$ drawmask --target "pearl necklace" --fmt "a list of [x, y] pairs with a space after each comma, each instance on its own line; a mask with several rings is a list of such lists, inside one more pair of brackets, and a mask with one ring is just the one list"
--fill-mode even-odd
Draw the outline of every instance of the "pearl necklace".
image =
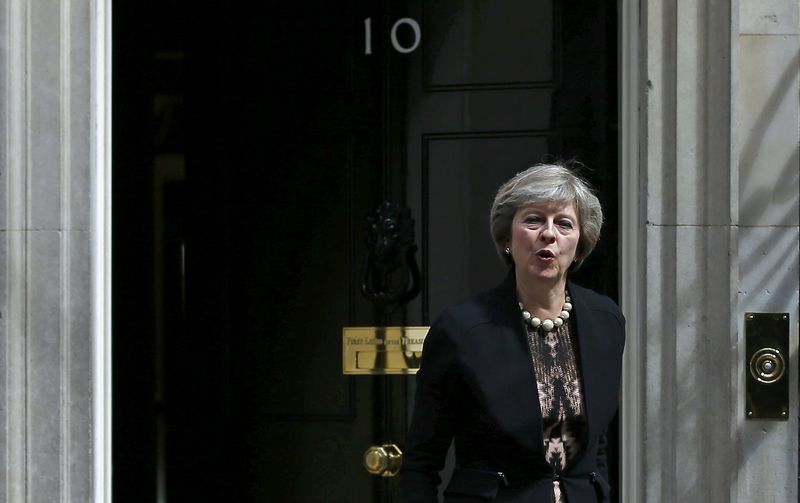
[[557, 318], [540, 320], [538, 317], [532, 316], [530, 312], [526, 310], [521, 302], [518, 303], [522, 314], [523, 320], [535, 330], [542, 327], [547, 333], [555, 328], [562, 326], [565, 321], [569, 318], [572, 308], [571, 299], [567, 293], [566, 299], [561, 312]]

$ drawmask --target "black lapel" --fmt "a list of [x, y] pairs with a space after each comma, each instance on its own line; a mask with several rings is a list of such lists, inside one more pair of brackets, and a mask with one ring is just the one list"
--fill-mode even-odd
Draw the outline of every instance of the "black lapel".
[[530, 370], [531, 378], [524, 389], [520, 390], [520, 407], [516, 412], [525, 411], [533, 416], [536, 426], [532, 432], [516, 432], [529, 442], [528, 447], [541, 451], [543, 443], [543, 421], [537, 383], [535, 377], [532, 357], [528, 343], [527, 332], [519, 309], [515, 273], [512, 267], [506, 278], [496, 289], [494, 298], [497, 303], [490, 311], [495, 317], [494, 322], [500, 326], [509, 328], [513, 330], [515, 344], [519, 344], [525, 356], [520, 363]]

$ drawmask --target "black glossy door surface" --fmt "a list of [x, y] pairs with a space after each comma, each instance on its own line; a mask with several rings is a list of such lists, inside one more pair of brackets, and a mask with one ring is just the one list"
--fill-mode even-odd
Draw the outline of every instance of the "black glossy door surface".
[[[404, 442], [413, 378], [341, 375], [341, 328], [353, 325], [427, 325], [442, 307], [501, 279], [503, 272], [487, 234], [488, 204], [499, 182], [546, 156], [578, 157], [594, 170], [586, 174], [599, 187], [609, 223], [593, 260], [586, 265], [582, 283], [616, 296], [616, 140], [615, 5], [598, 2], [506, 1], [378, 2], [351, 0], [276, 4], [255, 1], [224, 4], [180, 1], [115, 4], [114, 105], [114, 501], [185, 501], [396, 502], [397, 481], [368, 475], [362, 465], [363, 452], [372, 444]], [[412, 208], [424, 289], [408, 308], [385, 317], [359, 293], [364, 218], [386, 199]]]

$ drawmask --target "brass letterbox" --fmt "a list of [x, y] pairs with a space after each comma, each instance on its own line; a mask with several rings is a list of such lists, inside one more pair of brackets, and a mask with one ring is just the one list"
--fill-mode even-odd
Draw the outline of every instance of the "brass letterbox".
[[422, 352], [423, 343], [429, 327], [419, 326], [415, 327], [343, 327], [343, 374], [350, 375], [415, 374], [418, 370]]

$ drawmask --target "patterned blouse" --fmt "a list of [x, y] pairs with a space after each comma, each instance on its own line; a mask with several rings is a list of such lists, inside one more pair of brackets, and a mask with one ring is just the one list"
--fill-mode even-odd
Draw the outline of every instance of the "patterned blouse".
[[[556, 474], [562, 474], [568, 467], [585, 442], [586, 430], [585, 412], [582, 394], [583, 390], [577, 362], [575, 338], [572, 334], [574, 327], [570, 319], [560, 327], [549, 332], [532, 328], [526, 323], [529, 347], [531, 351], [543, 421], [544, 450], [546, 459]], [[554, 481], [554, 503], [567, 503], [566, 497], [561, 491], [559, 481]]]

